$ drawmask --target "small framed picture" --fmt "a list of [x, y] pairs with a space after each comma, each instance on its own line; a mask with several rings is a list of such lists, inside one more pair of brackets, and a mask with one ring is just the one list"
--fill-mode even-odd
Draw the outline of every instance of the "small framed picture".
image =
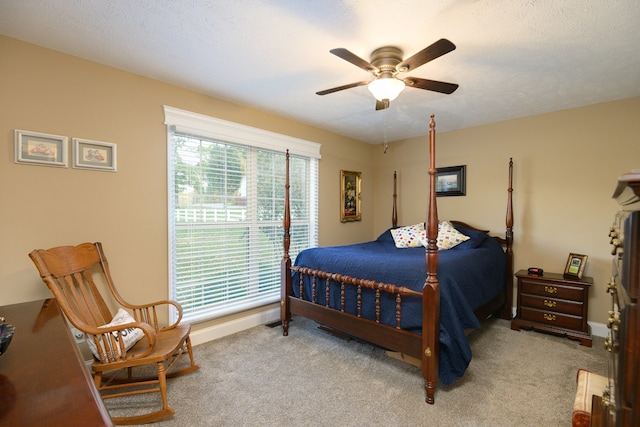
[[564, 273], [564, 276], [568, 277], [573, 278], [581, 279], [584, 271], [588, 256], [586, 255], [570, 253], [567, 262]]
[[436, 177], [436, 196], [466, 196], [466, 165], [460, 165], [462, 166], [457, 166], [437, 168]]
[[361, 172], [355, 172], [340, 170], [340, 216], [341, 222], [360, 221], [361, 219]]
[[68, 167], [68, 157], [67, 153], [68, 139], [66, 136], [62, 136], [21, 130], [15, 129], [14, 134], [15, 152], [14, 163], [58, 167]]
[[116, 144], [104, 142], [73, 138], [73, 168], [84, 169], [90, 169], [115, 172], [117, 169], [117, 159]]

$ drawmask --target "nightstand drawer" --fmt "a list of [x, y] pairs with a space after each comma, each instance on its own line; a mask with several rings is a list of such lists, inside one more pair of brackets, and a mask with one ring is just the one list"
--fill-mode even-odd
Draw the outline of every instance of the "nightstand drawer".
[[555, 312], [534, 309], [525, 307], [521, 307], [520, 315], [522, 319], [553, 327], [577, 330], [582, 330], [582, 325], [583, 321], [582, 317], [567, 315]]
[[551, 297], [558, 299], [564, 299], [574, 301], [583, 301], [584, 297], [584, 289], [581, 287], [575, 287], [539, 281], [533, 281], [525, 279], [522, 279], [520, 292], [523, 294], [528, 294]]
[[578, 302], [552, 298], [523, 294], [521, 296], [521, 306], [524, 308], [534, 308], [542, 310], [556, 312], [578, 316], [582, 316], [583, 312], [583, 305], [582, 300]]

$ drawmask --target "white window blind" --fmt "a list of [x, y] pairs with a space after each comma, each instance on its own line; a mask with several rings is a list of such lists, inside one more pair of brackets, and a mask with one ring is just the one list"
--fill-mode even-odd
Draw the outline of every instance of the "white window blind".
[[[274, 302], [280, 299], [280, 263], [283, 253], [283, 226], [285, 183], [285, 149], [303, 154], [290, 154], [291, 258], [304, 248], [317, 245], [317, 206], [319, 145], [247, 127], [165, 107], [165, 122], [169, 127], [169, 201], [170, 295], [184, 307], [184, 320], [193, 322], [218, 317]], [[193, 127], [193, 117], [198, 118], [198, 124]]]

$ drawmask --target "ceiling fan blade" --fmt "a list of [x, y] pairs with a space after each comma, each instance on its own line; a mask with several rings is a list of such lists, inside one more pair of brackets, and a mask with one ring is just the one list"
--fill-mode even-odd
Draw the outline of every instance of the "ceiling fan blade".
[[376, 100], [376, 108], [375, 106], [376, 111], [379, 110], [383, 110], [387, 108], [389, 108], [389, 100], [387, 99], [383, 99], [382, 101], [378, 100]]
[[407, 87], [410, 87], [438, 92], [446, 94], [450, 94], [454, 92], [459, 86], [458, 84], [444, 82], [425, 79], [414, 77], [408, 77], [403, 80]]
[[353, 83], [329, 89], [316, 92], [317, 95], [324, 95], [351, 88], [360, 86], [365, 85], [369, 83], [369, 81], [361, 81], [359, 82]]
[[333, 54], [347, 61], [368, 72], [372, 73], [378, 69], [365, 60], [359, 57], [348, 50], [343, 48], [337, 48], [329, 51]]
[[412, 70], [457, 48], [452, 42], [446, 39], [440, 39], [431, 45], [395, 66], [397, 70], [407, 71]]

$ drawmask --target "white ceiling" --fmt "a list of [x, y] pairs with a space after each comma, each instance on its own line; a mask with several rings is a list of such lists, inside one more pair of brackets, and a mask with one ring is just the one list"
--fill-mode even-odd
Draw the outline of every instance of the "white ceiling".
[[[413, 0], [54, 0], [0, 0], [0, 34], [272, 113], [377, 145], [385, 140], [391, 141], [427, 134], [428, 115], [435, 113], [440, 132], [624, 98], [640, 96], [640, 2], [636, 0]], [[365, 85], [319, 97], [317, 91], [372, 78], [367, 72], [329, 53], [330, 49], [344, 47], [367, 61], [373, 49], [390, 44], [402, 48], [406, 59], [442, 37], [456, 43], [457, 49], [410, 72], [412, 76], [460, 84], [459, 90], [449, 95], [407, 87], [387, 110], [375, 111], [375, 100]]]

